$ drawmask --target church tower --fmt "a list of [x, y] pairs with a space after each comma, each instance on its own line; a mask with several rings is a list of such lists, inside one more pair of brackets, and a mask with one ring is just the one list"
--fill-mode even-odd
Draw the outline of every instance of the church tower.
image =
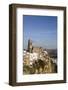
[[29, 38], [28, 43], [28, 50], [31, 54], [32, 52], [32, 47], [33, 49], [32, 42]]

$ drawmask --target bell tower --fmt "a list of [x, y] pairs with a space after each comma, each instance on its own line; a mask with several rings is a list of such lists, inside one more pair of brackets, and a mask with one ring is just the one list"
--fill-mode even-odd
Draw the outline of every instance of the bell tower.
[[32, 42], [29, 38], [28, 43], [28, 50], [31, 54], [32, 52]]

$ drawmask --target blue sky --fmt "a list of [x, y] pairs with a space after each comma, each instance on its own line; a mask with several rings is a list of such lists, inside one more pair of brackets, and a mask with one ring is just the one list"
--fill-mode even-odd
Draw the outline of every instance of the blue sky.
[[24, 15], [23, 17], [24, 21], [23, 19], [24, 25], [23, 23], [24, 27], [24, 48], [27, 48], [28, 43], [28, 39], [31, 39], [33, 43], [34, 46], [38, 46], [49, 49], [56, 49], [57, 47], [57, 17], [55, 16], [36, 16], [28, 15]]

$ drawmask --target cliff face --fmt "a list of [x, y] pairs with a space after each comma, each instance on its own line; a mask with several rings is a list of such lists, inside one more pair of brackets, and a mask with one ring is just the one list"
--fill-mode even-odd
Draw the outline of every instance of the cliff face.
[[49, 55], [47, 51], [46, 51], [41, 47], [34, 47], [31, 41], [32, 40], [28, 40], [28, 50], [25, 51], [23, 55], [24, 55], [23, 58], [23, 73], [26, 74], [38, 74], [51, 73], [56, 73], [57, 71], [57, 65], [53, 62], [54, 58], [53, 60]]
[[[34, 53], [29, 53], [29, 52], [26, 52], [26, 54], [24, 55], [24, 57], [23, 57], [23, 72], [24, 72], [24, 74], [42, 74], [42, 73], [56, 73], [57, 72], [57, 68], [55, 63], [54, 64], [52, 58], [50, 58], [48, 54], [45, 53], [42, 53], [42, 52], [41, 53], [36, 53], [35, 51]], [[29, 73], [27, 73], [28, 71]], [[29, 67], [27, 68], [27, 67]], [[29, 68], [29, 69], [28, 68]]]

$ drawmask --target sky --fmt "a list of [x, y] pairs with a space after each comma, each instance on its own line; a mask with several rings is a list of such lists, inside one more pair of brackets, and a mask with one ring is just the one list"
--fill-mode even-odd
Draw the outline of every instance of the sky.
[[23, 30], [24, 34], [23, 32], [24, 39], [23, 44], [24, 42], [24, 49], [27, 49], [28, 41], [28, 39], [31, 39], [34, 46], [44, 47], [42, 48], [47, 49], [57, 49], [57, 17], [55, 16], [38, 16], [28, 15], [24, 15], [23, 18], [23, 28], [24, 26]]

